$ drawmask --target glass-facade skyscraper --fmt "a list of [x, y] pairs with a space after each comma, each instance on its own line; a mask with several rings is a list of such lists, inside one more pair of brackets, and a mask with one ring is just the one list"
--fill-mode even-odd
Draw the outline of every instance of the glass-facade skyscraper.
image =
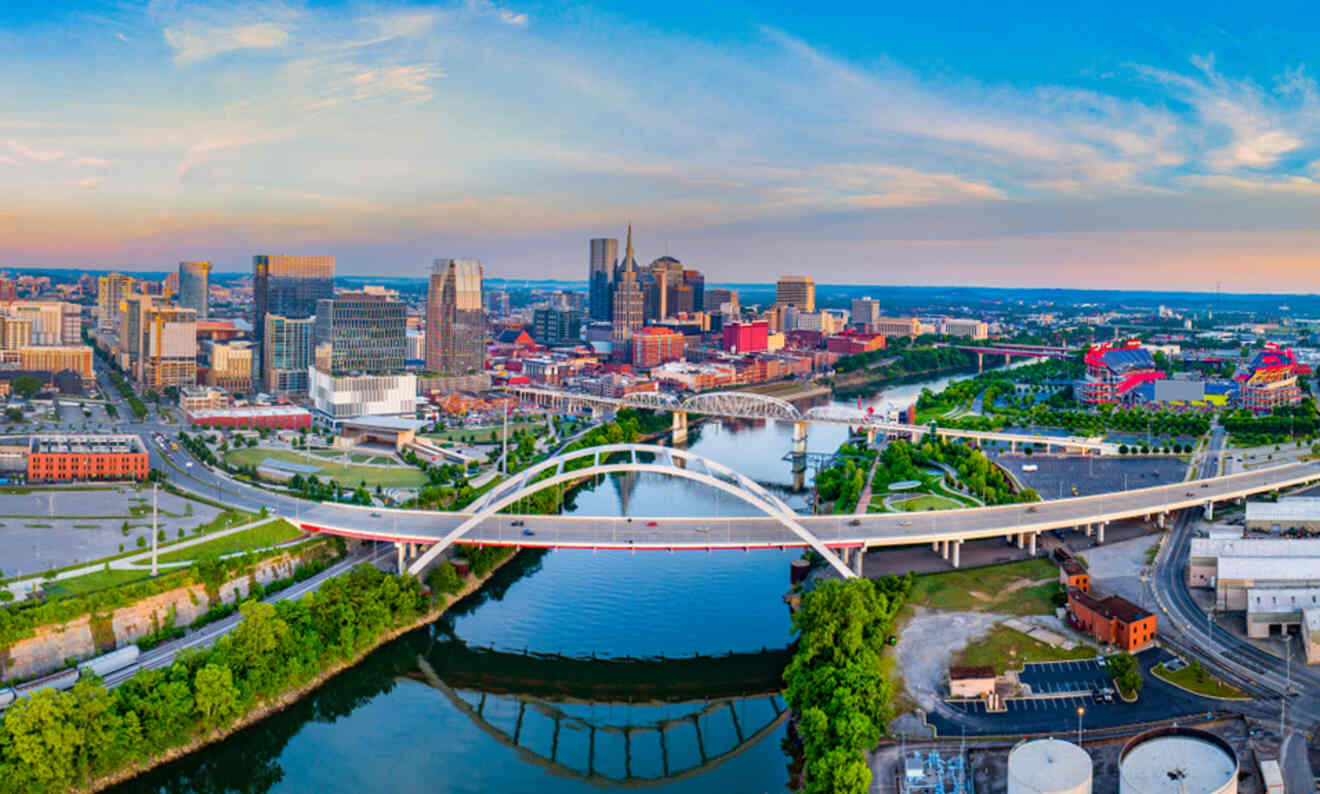
[[211, 266], [210, 261], [184, 261], [179, 263], [178, 274], [178, 289], [177, 302], [181, 307], [195, 309], [197, 320], [206, 320], [209, 316], [209, 273]]
[[[330, 256], [258, 255], [253, 257], [254, 333], [263, 344], [263, 352], [260, 359], [264, 365], [268, 357], [264, 351], [265, 318], [269, 314], [275, 314], [287, 319], [302, 319], [314, 316], [319, 299], [333, 298], [333, 286], [335, 259]], [[271, 382], [265, 379], [263, 370], [262, 379], [268, 390], [274, 390]]]
[[316, 316], [316, 355], [318, 367], [334, 375], [359, 373], [378, 374], [402, 372], [406, 355], [406, 326], [405, 305], [399, 301], [362, 292], [351, 292], [318, 301]]
[[589, 287], [588, 313], [591, 320], [600, 321], [609, 321], [612, 317], [612, 291], [614, 270], [618, 256], [618, 238], [597, 238], [590, 240], [590, 252], [588, 281]]
[[289, 318], [276, 314], [267, 314], [264, 319], [262, 351], [262, 368], [266, 391], [282, 396], [307, 393], [309, 384], [309, 369], [313, 362], [313, 344], [315, 336], [315, 317]]
[[482, 309], [482, 289], [483, 273], [479, 260], [435, 259], [431, 272], [427, 304], [425, 348], [425, 365], [429, 372], [448, 376], [478, 373], [484, 368], [485, 337], [485, 318]]

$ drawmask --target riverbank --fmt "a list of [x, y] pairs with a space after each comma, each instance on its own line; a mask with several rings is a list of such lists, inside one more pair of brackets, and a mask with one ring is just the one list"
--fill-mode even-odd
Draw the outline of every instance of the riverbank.
[[518, 555], [516, 551], [497, 563], [482, 577], [471, 576], [457, 593], [413, 621], [385, 632], [351, 658], [335, 663], [311, 679], [291, 690], [270, 700], [259, 703], [228, 727], [211, 732], [185, 745], [169, 749], [146, 760], [93, 780], [84, 786], [70, 789], [77, 792], [99, 792], [130, 780], [153, 769], [186, 756], [217, 743], [286, 709], [327, 683], [337, 675], [355, 666], [378, 648], [410, 632], [435, 622], [451, 608], [480, 590], [498, 570]]
[[927, 379], [964, 374], [976, 374], [976, 366], [960, 364], [953, 366], [937, 368], [917, 372], [898, 374], [887, 373], [864, 369], [836, 376], [830, 382], [834, 396], [838, 398], [873, 395], [885, 386], [918, 382]]

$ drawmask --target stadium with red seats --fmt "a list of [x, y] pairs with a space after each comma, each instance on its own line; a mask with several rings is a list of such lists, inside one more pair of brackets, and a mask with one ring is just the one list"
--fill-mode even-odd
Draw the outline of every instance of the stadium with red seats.
[[1098, 405], [1125, 402], [1137, 387], [1166, 377], [1156, 367], [1150, 351], [1142, 347], [1140, 340], [1132, 339], [1122, 343], [1110, 342], [1093, 345], [1085, 355], [1086, 377], [1074, 383], [1075, 398], [1083, 405]]
[[1240, 368], [1234, 379], [1238, 384], [1238, 404], [1256, 413], [1266, 413], [1279, 406], [1298, 405], [1301, 401], [1302, 395], [1297, 376], [1310, 373], [1310, 367], [1298, 363], [1292, 351], [1273, 343], [1267, 343], [1262, 351], [1258, 352]]

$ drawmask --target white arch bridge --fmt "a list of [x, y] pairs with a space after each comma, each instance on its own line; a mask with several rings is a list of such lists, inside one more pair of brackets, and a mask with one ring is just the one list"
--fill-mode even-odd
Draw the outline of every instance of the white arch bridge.
[[[796, 515], [781, 499], [741, 474], [687, 451], [651, 445], [621, 444], [580, 450], [550, 459], [500, 484], [468, 512], [422, 511], [324, 504], [294, 522], [306, 531], [397, 543], [401, 567], [418, 573], [452, 543], [463, 543], [551, 548], [689, 550], [814, 548], [844, 577], [856, 576], [839, 553], [859, 567], [864, 549], [929, 543], [957, 568], [962, 542], [1001, 537], [1034, 550], [1040, 533], [1056, 529], [1082, 529], [1103, 539], [1108, 522], [1143, 518], [1163, 524], [1169, 511], [1201, 507], [1212, 515], [1214, 504], [1320, 480], [1320, 465], [1287, 464], [1235, 474], [1132, 490], [1041, 502], [916, 513], [889, 513], [819, 516]], [[751, 504], [760, 515], [731, 517], [534, 515], [500, 514], [500, 510], [537, 491], [616, 470], [654, 472], [702, 483]]]
[[[886, 421], [862, 409], [837, 404], [813, 407], [804, 411], [787, 401], [771, 395], [740, 391], [705, 392], [682, 398], [663, 392], [634, 392], [618, 398], [532, 387], [510, 387], [509, 392], [537, 405], [571, 410], [585, 408], [614, 410], [628, 408], [669, 411], [673, 418], [672, 432], [676, 444], [686, 440], [689, 414], [756, 420], [791, 422], [794, 426], [794, 452], [804, 452], [808, 424], [844, 425], [865, 432], [871, 441], [877, 433], [917, 440], [932, 431], [928, 426]], [[978, 443], [990, 441], [1005, 443], [1015, 448], [1017, 444], [1032, 445], [1047, 452], [1052, 447], [1103, 454], [1116, 454], [1120, 445], [1095, 438], [969, 430], [937, 427], [934, 432], [941, 437], [970, 439]]]
[[473, 505], [475, 511], [421, 554], [408, 568], [409, 573], [419, 575], [448, 547], [507, 507], [530, 495], [545, 489], [601, 475], [619, 472], [657, 473], [691, 480], [725, 492], [756, 508], [762, 513], [775, 521], [817, 552], [845, 577], [856, 575], [836, 553], [800, 524], [796, 512], [778, 497], [751, 479], [728, 467], [686, 450], [647, 444], [612, 444], [572, 451], [543, 461], [504, 481], [487, 493]]

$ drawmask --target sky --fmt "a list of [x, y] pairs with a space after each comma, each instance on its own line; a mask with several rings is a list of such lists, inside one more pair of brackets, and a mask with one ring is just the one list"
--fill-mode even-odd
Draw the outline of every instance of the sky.
[[0, 17], [0, 265], [165, 270], [181, 260], [210, 259], [218, 270], [247, 270], [255, 253], [334, 254], [342, 275], [422, 276], [434, 258], [480, 258], [489, 278], [585, 278], [590, 237], [623, 237], [631, 220], [639, 262], [670, 253], [716, 282], [769, 282], [782, 273], [805, 273], [829, 283], [1320, 292], [1320, 50], [1320, 15], [1309, 4], [1198, 2], [1070, 4], [1039, 2], [808, 3], [689, 0], [662, 3], [463, 0], [458, 3], [6, 1]]

